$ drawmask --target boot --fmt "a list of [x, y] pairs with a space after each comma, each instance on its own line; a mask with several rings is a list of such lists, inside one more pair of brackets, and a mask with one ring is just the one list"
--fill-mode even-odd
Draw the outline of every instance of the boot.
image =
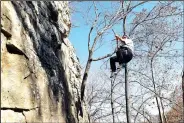
[[111, 74], [110, 78], [115, 77], [113, 76], [117, 75], [117, 74], [116, 70], [115, 72], [111, 72]]
[[124, 63], [123, 63], [119, 64], [119, 66], [117, 68], [118, 70], [122, 68], [125, 68], [126, 64]]

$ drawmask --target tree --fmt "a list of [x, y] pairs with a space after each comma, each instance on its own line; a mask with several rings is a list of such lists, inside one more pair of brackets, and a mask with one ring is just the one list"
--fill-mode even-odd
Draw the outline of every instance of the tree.
[[[140, 114], [150, 122], [151, 117], [149, 112], [145, 110], [152, 102], [153, 98], [155, 98], [157, 107], [159, 112], [160, 122], [162, 122], [162, 114], [164, 114], [163, 107], [160, 108], [160, 105], [168, 103], [169, 99], [167, 96], [162, 97], [162, 93], [165, 93], [171, 91], [172, 83], [174, 81], [173, 77], [174, 68], [172, 65], [175, 59], [178, 63], [181, 53], [173, 44], [179, 43], [183, 26], [181, 22], [177, 19], [181, 19], [182, 11], [180, 2], [170, 1], [152, 2], [153, 6], [149, 8], [142, 7], [141, 5], [145, 4], [150, 2], [136, 2], [128, 1], [123, 3], [123, 9], [120, 3], [119, 6], [115, 6], [116, 10], [108, 9], [111, 11], [107, 11], [101, 12], [98, 8], [98, 4], [94, 1], [92, 5], [96, 16], [92, 20], [92, 25], [89, 32], [88, 37], [88, 58], [86, 66], [84, 72], [81, 88], [81, 98], [83, 101], [85, 88], [87, 80], [91, 65], [93, 61], [97, 61], [105, 59], [112, 55], [115, 51], [104, 56], [98, 58], [94, 58], [94, 53], [101, 45], [105, 36], [110, 32], [112, 28], [121, 23], [123, 28], [123, 32], [129, 35], [133, 39], [135, 46], [135, 56], [128, 68], [129, 76], [129, 81], [135, 84], [137, 88], [142, 87], [145, 92], [145, 96], [142, 100], [134, 95], [131, 98], [132, 102], [129, 103], [133, 104], [135, 102], [132, 100], [137, 100], [138, 104], [131, 107], [132, 111], [132, 116], [136, 116], [135, 120], [137, 120]], [[122, 112], [124, 105], [124, 103], [118, 103]], [[124, 78], [120, 78], [121, 82], [123, 83]], [[109, 116], [109, 114], [101, 115], [102, 116]], [[92, 35], [95, 35], [93, 39], [92, 40]], [[100, 109], [101, 113], [104, 109]], [[116, 116], [118, 117], [117, 113], [115, 112]], [[173, 76], [167, 76], [172, 74]], [[138, 7], [139, 11], [136, 9]], [[98, 92], [96, 95], [100, 94]], [[102, 101], [103, 103], [107, 101]], [[123, 25], [121, 22], [123, 21]], [[166, 67], [163, 65], [167, 65]], [[170, 86], [167, 84], [171, 84]], [[160, 67], [160, 69], [157, 68]]]
[[[183, 64], [183, 68], [182, 81], [182, 85], [183, 97], [183, 122], [184, 120], [184, 66]], [[183, 51], [183, 63], [184, 61], [184, 49]], [[184, 41], [183, 43], [183, 50], [184, 48]], [[183, 3], [183, 8], [184, 6], [184, 1]], [[184, 32], [183, 31], [183, 33], [184, 33]]]
[[[125, 27], [126, 16], [135, 8], [142, 4], [147, 3], [145, 2], [139, 2], [139, 3], [132, 6], [130, 6], [130, 3], [126, 6], [122, 8], [121, 3], [119, 7], [116, 7], [115, 13], [114, 11], [113, 14], [111, 8], [110, 11], [105, 11], [104, 13], [98, 12], [98, 10], [95, 2], [93, 2], [94, 10], [96, 16], [95, 19], [94, 19], [88, 35], [88, 54], [89, 52], [88, 58], [85, 69], [82, 82], [81, 89], [81, 99], [82, 101], [84, 97], [84, 93], [87, 80], [89, 71], [91, 66], [92, 61], [98, 61], [104, 59], [113, 55], [116, 51], [113, 52], [101, 57], [97, 58], [93, 58], [93, 54], [95, 50], [96, 46], [98, 42], [102, 42], [103, 36], [104, 36], [109, 32], [107, 31], [116, 25], [119, 24], [120, 20], [124, 19], [124, 29]], [[95, 35], [92, 43], [91, 39], [91, 36], [92, 32], [95, 28]]]
[[[159, 3], [150, 10], [152, 11], [147, 12], [147, 10], [143, 9], [141, 13], [139, 13], [133, 21], [134, 25], [132, 29], [131, 30], [130, 35], [135, 34], [137, 39], [140, 40], [141, 39], [141, 41], [142, 42], [138, 41], [138, 43], [147, 43], [145, 44], [149, 47], [143, 47], [147, 50], [142, 50], [143, 48], [141, 45], [139, 45], [142, 49], [138, 48], [139, 49], [145, 52], [145, 54], [148, 53], [148, 62], [150, 65], [150, 71], [151, 75], [146, 74], [151, 81], [153, 85], [153, 91], [155, 95], [156, 102], [158, 109], [160, 122], [162, 122], [162, 118], [159, 100], [161, 96], [160, 96], [157, 84], [159, 84], [160, 83], [156, 82], [155, 78], [158, 78], [158, 75], [156, 74], [154, 66], [155, 66], [155, 59], [157, 59], [158, 55], [159, 54], [167, 54], [165, 53], [164, 53], [164, 49], [167, 50], [169, 46], [164, 46], [171, 42], [178, 40], [176, 39], [182, 35], [176, 31], [181, 30], [181, 22], [176, 24], [170, 25], [169, 24], [169, 19], [173, 18], [174, 21], [177, 22], [174, 18], [178, 16], [181, 16], [181, 12], [182, 11], [178, 12], [175, 7], [172, 6], [174, 2], [165, 2], [163, 3]], [[174, 53], [169, 55], [174, 56]], [[139, 28], [136, 27], [140, 26], [139, 27]], [[140, 37], [140, 39], [139, 39], [139, 35]], [[169, 52], [167, 51], [165, 51], [165, 52]], [[154, 76], [157, 75], [157, 77]], [[170, 23], [172, 22], [171, 20]], [[133, 32], [135, 31], [136, 33]]]
[[175, 89], [175, 93], [173, 93], [173, 100], [175, 100], [173, 104], [172, 102], [171, 108], [166, 114], [167, 120], [168, 118], [168, 123], [178, 122], [182, 122], [182, 87], [180, 86], [181, 87], [176, 87]]

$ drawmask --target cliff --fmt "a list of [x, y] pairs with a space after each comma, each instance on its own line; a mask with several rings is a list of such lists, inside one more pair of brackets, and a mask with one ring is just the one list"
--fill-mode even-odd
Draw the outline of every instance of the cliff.
[[71, 23], [70, 20], [70, 13], [67, 1], [14, 1], [3, 1], [1, 4], [1, 122], [62, 122], [66, 123], [89, 122], [85, 103], [80, 104], [81, 69], [79, 62], [74, 49], [67, 37], [69, 35]]

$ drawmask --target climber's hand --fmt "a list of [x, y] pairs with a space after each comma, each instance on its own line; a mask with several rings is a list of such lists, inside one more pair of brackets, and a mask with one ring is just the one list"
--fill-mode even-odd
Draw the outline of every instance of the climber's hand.
[[117, 35], [115, 35], [116, 40], [119, 40], [121, 38]]

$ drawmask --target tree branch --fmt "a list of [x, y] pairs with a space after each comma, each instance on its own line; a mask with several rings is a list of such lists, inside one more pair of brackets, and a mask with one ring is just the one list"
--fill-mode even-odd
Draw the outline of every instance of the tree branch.
[[111, 56], [115, 53], [116, 53], [117, 50], [116, 50], [112, 53], [110, 53], [104, 56], [97, 58], [90, 59], [93, 61], [97, 61], [107, 58]]

